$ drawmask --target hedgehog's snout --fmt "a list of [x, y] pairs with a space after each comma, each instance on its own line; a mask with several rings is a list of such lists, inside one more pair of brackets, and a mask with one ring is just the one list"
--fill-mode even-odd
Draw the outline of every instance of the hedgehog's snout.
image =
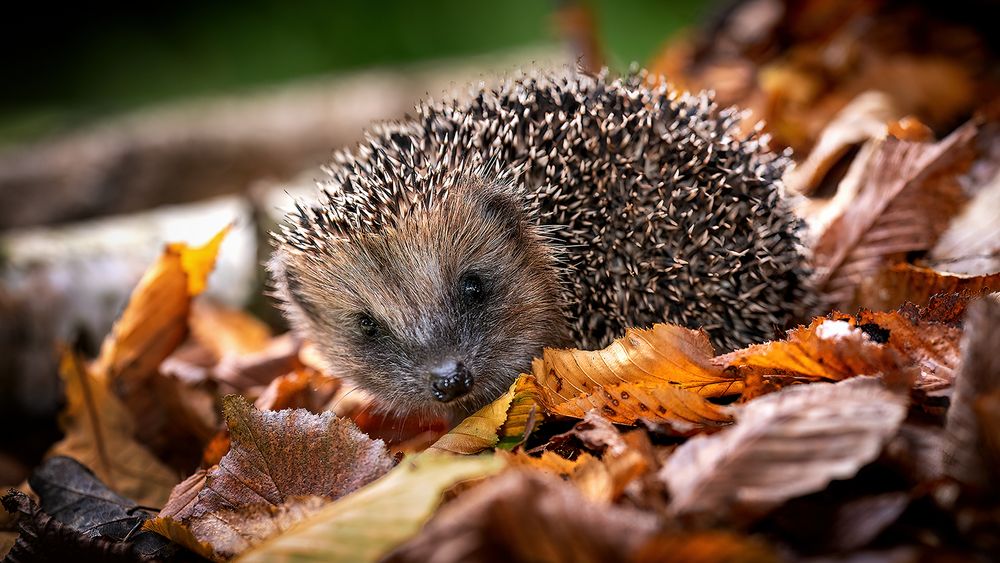
[[453, 359], [447, 359], [432, 367], [429, 371], [429, 377], [431, 393], [436, 400], [445, 403], [455, 400], [467, 394], [472, 388], [474, 381], [473, 374], [463, 362]]

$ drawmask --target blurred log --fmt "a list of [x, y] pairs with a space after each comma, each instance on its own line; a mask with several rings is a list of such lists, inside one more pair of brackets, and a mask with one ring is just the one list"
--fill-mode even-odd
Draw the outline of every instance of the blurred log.
[[121, 117], [55, 138], [0, 151], [0, 231], [26, 226], [79, 220], [106, 214], [128, 213], [165, 204], [181, 203], [245, 190], [252, 182], [262, 179], [284, 180], [326, 161], [333, 149], [354, 142], [371, 122], [400, 117], [411, 111], [416, 100], [518, 65], [567, 63], [568, 57], [561, 52], [534, 51], [393, 69], [361, 72], [343, 77], [289, 85], [248, 96], [187, 102]]

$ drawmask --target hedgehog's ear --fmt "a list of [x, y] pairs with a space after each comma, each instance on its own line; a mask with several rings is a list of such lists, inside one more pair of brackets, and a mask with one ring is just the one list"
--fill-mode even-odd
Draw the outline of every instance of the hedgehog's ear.
[[286, 251], [280, 250], [275, 252], [268, 264], [275, 290], [274, 295], [282, 301], [282, 306], [293, 325], [301, 323], [305, 321], [315, 323], [319, 321], [319, 313], [316, 307], [307, 296], [301, 283], [302, 276], [297, 270], [296, 261], [293, 253]]
[[497, 189], [488, 191], [482, 201], [482, 214], [487, 222], [498, 226], [510, 233], [512, 237], [521, 237], [528, 217], [522, 198], [513, 190], [503, 190]]

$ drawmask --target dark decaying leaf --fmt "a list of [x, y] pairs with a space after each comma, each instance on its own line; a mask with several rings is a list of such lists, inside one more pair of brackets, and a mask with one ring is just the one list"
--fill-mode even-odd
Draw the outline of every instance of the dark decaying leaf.
[[763, 513], [789, 499], [823, 489], [831, 480], [849, 478], [881, 452], [885, 443], [895, 434], [906, 413], [907, 401], [905, 395], [889, 391], [877, 378], [858, 377], [836, 384], [818, 383], [790, 387], [747, 403], [737, 414], [737, 424], [714, 435], [695, 437], [679, 447], [663, 466], [659, 474], [666, 483], [672, 496], [671, 511], [675, 514], [704, 514], [716, 517], [739, 514], [752, 517]]
[[997, 478], [1000, 473], [1000, 428], [997, 423], [1000, 418], [1000, 329], [1000, 302], [995, 295], [970, 305], [965, 335], [962, 345], [962, 365], [956, 378], [952, 401], [947, 414], [945, 450], [945, 468], [947, 473], [966, 485], [983, 490], [1000, 490]]
[[851, 206], [822, 233], [814, 247], [816, 271], [814, 282], [828, 308], [847, 308], [852, 304], [859, 284], [892, 263], [901, 261], [909, 251], [928, 251], [966, 200], [956, 177], [971, 163], [970, 148], [977, 131], [975, 123], [965, 125], [938, 143], [923, 143], [887, 138], [867, 165], [858, 195]]
[[385, 560], [395, 562], [523, 561], [572, 562], [597, 562], [626, 560], [655, 531], [656, 519], [650, 514], [620, 507], [604, 506], [589, 502], [575, 487], [555, 477], [532, 472], [509, 471], [468, 491], [441, 509], [419, 534], [395, 550]]
[[5, 510], [22, 514], [19, 524], [20, 535], [7, 561], [71, 560], [75, 561], [126, 560], [130, 561], [187, 560], [191, 558], [171, 542], [156, 534], [142, 530], [142, 524], [152, 516], [133, 502], [111, 491], [87, 468], [71, 458], [54, 456], [41, 465], [30, 478], [30, 485], [40, 499], [38, 505], [19, 492], [11, 491], [3, 500]]

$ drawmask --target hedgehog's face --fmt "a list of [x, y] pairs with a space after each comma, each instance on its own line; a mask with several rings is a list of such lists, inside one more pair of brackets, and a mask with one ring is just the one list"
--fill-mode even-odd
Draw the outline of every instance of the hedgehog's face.
[[530, 371], [531, 360], [546, 346], [565, 345], [568, 334], [556, 265], [550, 250], [513, 196], [480, 187], [453, 191], [447, 199], [407, 217], [391, 228], [332, 241], [322, 253], [305, 253], [281, 247], [273, 263], [279, 289], [294, 325], [312, 339], [335, 373], [348, 377], [373, 394], [380, 406], [393, 411], [413, 411], [456, 417], [468, 414], [505, 392], [518, 373]]

